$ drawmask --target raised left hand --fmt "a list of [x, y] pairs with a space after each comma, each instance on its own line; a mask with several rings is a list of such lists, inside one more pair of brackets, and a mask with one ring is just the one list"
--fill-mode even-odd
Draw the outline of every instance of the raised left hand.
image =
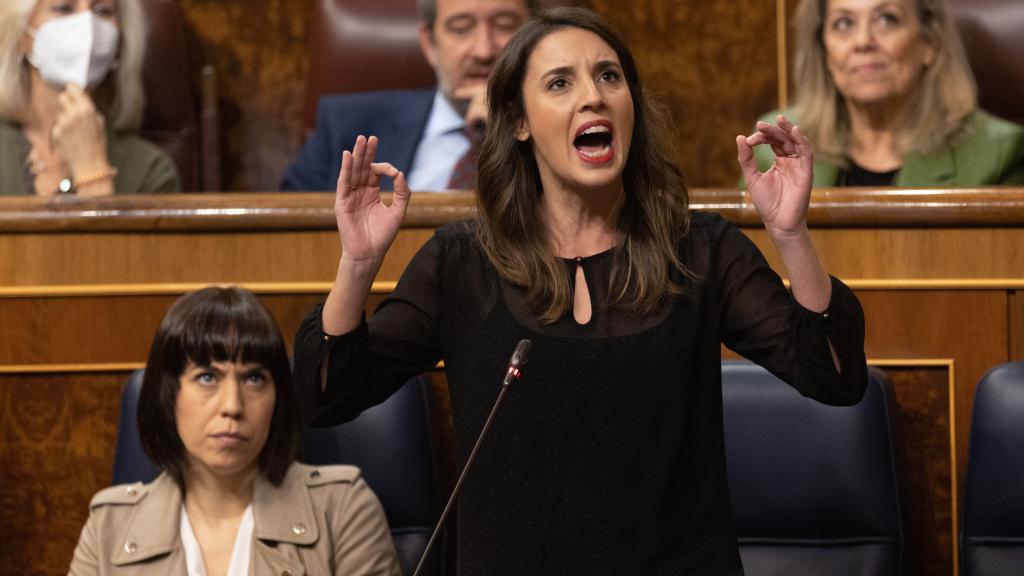
[[[737, 136], [736, 141], [739, 161], [752, 201], [768, 232], [775, 237], [800, 234], [806, 231], [806, 217], [813, 179], [813, 155], [810, 142], [798, 127], [780, 115], [774, 125], [762, 121], [757, 123], [757, 131], [750, 136]], [[753, 147], [761, 144], [770, 145], [776, 157], [774, 166], [766, 172], [761, 173], [754, 158]]]

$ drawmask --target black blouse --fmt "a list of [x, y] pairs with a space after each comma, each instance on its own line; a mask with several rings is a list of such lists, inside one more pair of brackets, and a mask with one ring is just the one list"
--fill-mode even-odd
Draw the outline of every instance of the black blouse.
[[837, 185], [841, 187], [847, 187], [866, 186], [870, 187], [889, 186], [893, 186], [901, 168], [897, 168], [889, 171], [879, 172], [869, 170], [847, 158], [848, 167], [840, 170], [837, 176]]
[[[587, 325], [577, 324], [571, 314], [552, 326], [541, 325], [523, 304], [519, 289], [500, 279], [480, 249], [471, 221], [442, 226], [410, 263], [392, 295], [382, 302], [370, 321], [346, 336], [323, 337], [320, 306], [304, 320], [295, 340], [295, 381], [305, 419], [326, 426], [349, 419], [384, 399], [411, 377], [445, 360], [452, 405], [457, 461], [462, 466], [496, 397], [509, 356], [520, 338], [534, 340], [528, 366], [511, 390], [465, 482], [458, 507], [458, 574], [721, 575], [742, 574], [725, 471], [720, 360], [720, 342], [764, 366], [804, 394], [833, 405], [858, 402], [866, 387], [863, 313], [853, 292], [834, 277], [828, 314], [813, 313], [798, 305], [749, 239], [716, 214], [693, 212], [690, 232], [680, 245], [681, 260], [696, 278], [683, 281], [687, 294], [666, 301], [659, 312], [643, 318], [606, 306], [611, 252], [582, 259], [594, 314]], [[829, 340], [839, 356], [843, 374], [835, 371]], [[326, 360], [327, 387], [321, 390], [321, 368]], [[566, 260], [569, 273], [578, 263]]]

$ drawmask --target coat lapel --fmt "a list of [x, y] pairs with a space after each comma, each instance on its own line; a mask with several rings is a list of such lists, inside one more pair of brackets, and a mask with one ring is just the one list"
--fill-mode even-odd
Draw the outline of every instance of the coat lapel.
[[311, 499], [300, 466], [292, 465], [280, 486], [273, 486], [262, 473], [255, 479], [253, 495], [254, 533], [255, 539], [288, 543], [304, 546], [313, 545], [319, 538], [319, 530]]
[[407, 105], [401, 106], [392, 118], [389, 125], [391, 133], [386, 141], [382, 134], [380, 140], [382, 145], [388, 141], [389, 150], [381, 150], [380, 157], [393, 158], [396, 167], [407, 173], [411, 170], [415, 155], [427, 125], [432, 107], [435, 91], [429, 90], [421, 90], [411, 94]]
[[154, 482], [147, 486], [135, 484], [126, 488], [144, 491], [136, 505], [136, 509], [111, 555], [111, 563], [116, 566], [123, 566], [168, 554], [179, 556], [180, 568], [185, 570], [184, 559], [180, 552], [179, 539], [182, 501], [180, 489], [169, 475], [162, 473]]
[[838, 168], [834, 165], [815, 160], [813, 164], [813, 186], [816, 188], [836, 187], [838, 176]]
[[956, 176], [956, 169], [951, 147], [945, 146], [937, 151], [926, 156], [914, 151], [907, 155], [904, 165], [897, 178], [896, 186], [918, 186], [941, 187], [951, 184]]

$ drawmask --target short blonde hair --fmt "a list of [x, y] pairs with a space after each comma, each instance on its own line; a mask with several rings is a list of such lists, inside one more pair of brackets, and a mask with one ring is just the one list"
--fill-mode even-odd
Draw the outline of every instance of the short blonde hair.
[[[117, 68], [110, 73], [96, 92], [97, 106], [105, 117], [107, 125], [117, 130], [135, 130], [141, 125], [145, 103], [142, 79], [142, 70], [145, 54], [145, 23], [138, 0], [117, 0], [120, 41]], [[17, 122], [23, 121], [30, 99], [30, 71], [20, 46], [20, 39], [26, 28], [29, 17], [38, 0], [3, 0], [0, 4], [0, 117]]]
[[[898, 129], [897, 147], [904, 156], [915, 150], [927, 154], [954, 140], [963, 130], [966, 118], [977, 108], [976, 86], [958, 33], [943, 0], [911, 0], [922, 26], [923, 40], [932, 43], [936, 56], [934, 62], [921, 75], [919, 97], [904, 116]], [[801, 0], [796, 10], [794, 23], [796, 47], [794, 82], [796, 89], [793, 114], [815, 147], [816, 156], [824, 161], [844, 167], [850, 140], [850, 127], [845, 102], [828, 70], [823, 37], [827, 0]]]

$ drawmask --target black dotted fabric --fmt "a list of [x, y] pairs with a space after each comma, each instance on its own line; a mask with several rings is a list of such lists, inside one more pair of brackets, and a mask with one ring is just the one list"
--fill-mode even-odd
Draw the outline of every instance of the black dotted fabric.
[[[691, 229], [679, 253], [698, 280], [686, 283], [687, 295], [666, 301], [658, 313], [643, 318], [606, 307], [610, 252], [582, 260], [594, 311], [592, 321], [582, 326], [569, 316], [552, 326], [540, 325], [518, 298], [518, 289], [501, 281], [477, 246], [471, 222], [442, 227], [410, 264], [393, 295], [383, 302], [367, 326], [326, 343], [321, 338], [318, 307], [306, 320], [296, 339], [296, 381], [306, 419], [324, 424], [348, 418], [382, 399], [408, 378], [443, 358], [447, 369], [459, 464], [464, 462], [499, 391], [506, 364], [519, 338], [531, 338], [534, 347], [521, 379], [512, 386], [465, 483], [458, 505], [458, 574], [463, 575], [587, 574], [592, 575], [742, 575], [726, 482], [720, 380], [720, 342], [768, 367], [803, 393], [827, 402], [843, 403], [859, 396], [866, 381], [863, 351], [863, 314], [851, 291], [835, 279], [829, 321], [797, 305], [747, 237], [716, 215], [694, 213]], [[835, 346], [845, 370], [836, 374], [827, 339]], [[320, 392], [321, 361], [327, 360], [327, 391]], [[565, 261], [570, 272], [577, 262]]]

